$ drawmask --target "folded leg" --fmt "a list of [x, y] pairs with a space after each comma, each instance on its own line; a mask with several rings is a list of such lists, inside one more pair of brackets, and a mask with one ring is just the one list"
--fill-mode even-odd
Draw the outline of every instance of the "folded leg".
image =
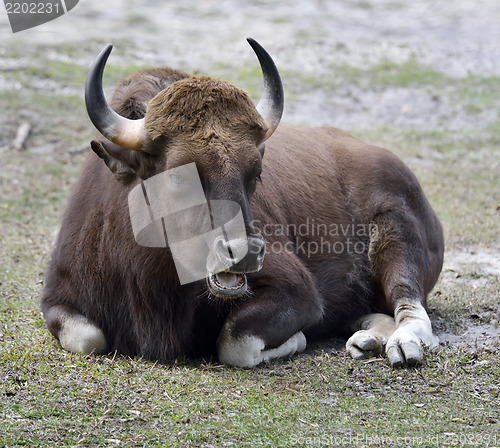
[[249, 281], [254, 295], [236, 304], [226, 320], [218, 339], [217, 346], [219, 359], [223, 362], [242, 367], [252, 367], [264, 361], [289, 356], [304, 350], [306, 346], [306, 339], [302, 331], [319, 321], [324, 311], [312, 277], [295, 255], [289, 253], [271, 254], [266, 255], [266, 272], [254, 274]]
[[49, 330], [59, 341], [62, 347], [71, 352], [87, 354], [104, 352], [106, 348], [106, 340], [104, 334], [101, 329], [96, 326], [85, 317], [77, 312], [72, 308], [66, 305], [52, 305], [45, 302], [42, 306], [43, 313]]

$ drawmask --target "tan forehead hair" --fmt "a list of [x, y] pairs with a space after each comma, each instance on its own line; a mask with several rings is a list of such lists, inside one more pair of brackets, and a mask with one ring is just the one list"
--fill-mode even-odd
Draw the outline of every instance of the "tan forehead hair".
[[234, 129], [253, 129], [257, 133], [265, 133], [267, 125], [256, 109], [252, 100], [246, 92], [224, 81], [207, 77], [190, 77], [176, 82], [156, 95], [149, 103], [146, 115], [146, 129], [151, 139], [156, 139], [161, 135], [177, 135], [183, 133], [195, 138], [204, 139], [209, 139], [216, 136], [220, 137]]

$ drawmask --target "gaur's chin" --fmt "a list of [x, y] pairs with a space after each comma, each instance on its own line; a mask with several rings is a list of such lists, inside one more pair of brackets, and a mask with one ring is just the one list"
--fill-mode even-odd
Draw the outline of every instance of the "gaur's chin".
[[246, 275], [241, 273], [234, 273], [226, 271], [215, 274], [209, 272], [207, 276], [207, 286], [210, 293], [218, 298], [227, 299], [235, 299], [241, 297], [246, 293], [248, 288]]

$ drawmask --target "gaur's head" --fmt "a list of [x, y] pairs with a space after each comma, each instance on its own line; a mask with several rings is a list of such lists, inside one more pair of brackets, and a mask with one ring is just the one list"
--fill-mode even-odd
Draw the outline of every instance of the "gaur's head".
[[[222, 233], [210, 241], [210, 248], [203, 261], [209, 291], [218, 297], [229, 298], [242, 296], [247, 290], [246, 274], [260, 270], [264, 262], [265, 242], [252, 225], [251, 199], [260, 179], [265, 142], [277, 128], [283, 111], [283, 90], [279, 74], [269, 54], [254, 40], [248, 39], [260, 62], [264, 79], [264, 93], [256, 106], [244, 91], [222, 80], [205, 77], [187, 77], [176, 80], [158, 93], [147, 103], [145, 116], [133, 120], [119, 115], [107, 104], [102, 87], [103, 70], [112, 48], [109, 44], [95, 60], [89, 72], [86, 87], [86, 103], [90, 118], [104, 138], [92, 141], [92, 149], [100, 156], [119, 179], [126, 183], [139, 179], [145, 181], [164, 172], [170, 173], [166, 180], [172, 184], [162, 194], [182, 202], [183, 187], [188, 181], [174, 169], [195, 164], [205, 199], [205, 207], [191, 207], [174, 226], [182, 230], [184, 223], [202, 229], [207, 223], [222, 229]], [[234, 206], [219, 213], [214, 210], [222, 204], [237, 204], [237, 212], [243, 221], [244, 236], [232, 237], [231, 229], [224, 229], [224, 221], [231, 220]]]

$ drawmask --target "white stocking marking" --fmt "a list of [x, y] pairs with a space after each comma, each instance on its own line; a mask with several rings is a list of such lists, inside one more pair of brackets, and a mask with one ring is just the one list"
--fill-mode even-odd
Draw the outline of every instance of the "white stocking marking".
[[398, 306], [395, 311], [395, 318], [397, 329], [389, 339], [386, 346], [386, 352], [392, 366], [398, 367], [406, 363], [410, 365], [416, 364], [422, 360], [422, 345], [430, 347], [435, 347], [439, 340], [433, 335], [431, 323], [426, 311], [421, 303], [405, 303]]
[[89, 354], [93, 352], [97, 354], [103, 352], [106, 347], [106, 341], [103, 332], [97, 327], [91, 323], [88, 319], [81, 315], [74, 315], [76, 316], [67, 317], [62, 323], [62, 327], [59, 333], [59, 340], [62, 347], [69, 351], [77, 353]]
[[252, 367], [269, 360], [288, 356], [304, 351], [306, 344], [306, 338], [302, 332], [298, 332], [277, 348], [265, 350], [265, 342], [259, 337], [247, 335], [234, 339], [225, 335], [221, 335], [218, 342], [218, 356], [220, 361], [229, 364], [240, 367]]

